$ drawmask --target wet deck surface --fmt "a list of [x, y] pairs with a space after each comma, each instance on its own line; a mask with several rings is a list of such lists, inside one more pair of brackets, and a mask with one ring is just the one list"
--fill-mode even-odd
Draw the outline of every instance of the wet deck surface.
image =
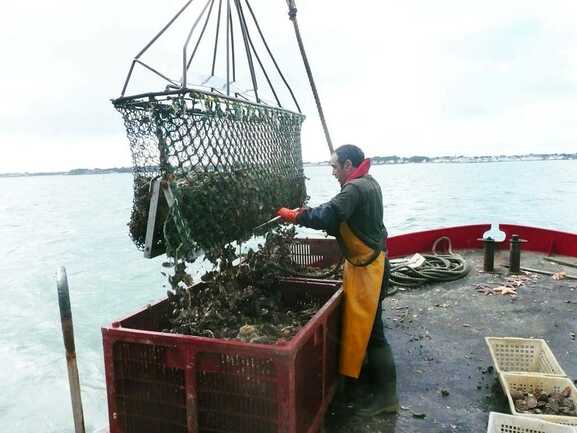
[[[508, 261], [508, 251], [498, 252], [495, 261], [496, 274], [482, 273], [482, 253], [477, 252], [460, 251], [474, 266], [468, 277], [458, 281], [427, 286], [423, 288], [398, 293], [384, 300], [384, 315], [387, 337], [394, 351], [397, 367], [399, 397], [402, 407], [400, 415], [385, 415], [367, 419], [354, 416], [354, 409], [330, 407], [325, 420], [327, 433], [405, 433], [486, 432], [490, 411], [509, 413], [508, 405], [492, 367], [491, 357], [484, 340], [484, 336], [501, 336], [545, 338], [560, 364], [570, 378], [577, 379], [577, 281], [568, 279], [557, 281], [548, 275], [526, 274], [524, 284], [517, 289], [518, 295], [515, 299], [508, 295], [488, 295], [478, 292], [478, 287], [497, 287], [506, 282], [509, 270], [499, 265]], [[577, 275], [577, 269], [546, 262], [541, 255], [523, 252], [521, 266]], [[369, 391], [368, 385], [360, 383], [357, 389], [358, 398], [366, 397]], [[575, 263], [576, 258], [565, 258]]]

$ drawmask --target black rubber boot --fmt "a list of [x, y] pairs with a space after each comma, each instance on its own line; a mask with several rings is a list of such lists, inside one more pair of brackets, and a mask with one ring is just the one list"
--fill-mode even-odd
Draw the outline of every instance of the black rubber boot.
[[353, 406], [353, 386], [352, 380], [345, 376], [340, 376], [337, 380], [337, 385], [335, 395], [332, 403], [336, 408], [347, 409], [351, 409]]
[[369, 347], [367, 355], [369, 369], [375, 389], [374, 396], [372, 400], [365, 406], [358, 410], [357, 414], [361, 416], [370, 417], [385, 413], [389, 414], [398, 413], [400, 409], [396, 387], [396, 370], [393, 355], [390, 347], [387, 343], [385, 346]]

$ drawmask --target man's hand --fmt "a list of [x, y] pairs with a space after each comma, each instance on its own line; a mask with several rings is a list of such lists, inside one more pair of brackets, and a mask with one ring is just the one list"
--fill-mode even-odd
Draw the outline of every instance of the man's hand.
[[296, 209], [294, 210], [286, 208], [281, 208], [277, 211], [276, 215], [280, 217], [284, 220], [292, 223], [296, 223], [296, 220], [300, 213], [301, 213], [301, 209]]

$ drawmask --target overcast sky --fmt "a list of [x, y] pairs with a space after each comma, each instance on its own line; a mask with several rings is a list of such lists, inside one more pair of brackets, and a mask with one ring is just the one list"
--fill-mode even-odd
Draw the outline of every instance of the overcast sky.
[[[577, 152], [577, 3], [573, 1], [491, 0], [455, 0], [361, 1], [297, 0], [299, 23], [335, 144], [356, 143], [369, 155], [460, 155]], [[47, 1], [5, 2], [0, 19], [0, 96], [0, 172], [46, 171], [130, 165], [130, 156], [121, 118], [109, 101], [119, 96], [131, 60], [185, 2], [181, 0], [65, 0]], [[287, 12], [285, 0], [250, 0], [279, 63], [293, 87], [307, 117], [303, 129], [303, 156], [306, 161], [327, 160], [328, 152]], [[172, 78], [179, 79], [182, 44], [188, 29], [206, 0], [195, 0], [192, 11], [142, 59], [157, 67]], [[165, 83], [140, 68], [127, 94], [163, 90]], [[208, 68], [193, 65], [193, 74], [207, 74]], [[249, 81], [237, 83], [242, 89]]]

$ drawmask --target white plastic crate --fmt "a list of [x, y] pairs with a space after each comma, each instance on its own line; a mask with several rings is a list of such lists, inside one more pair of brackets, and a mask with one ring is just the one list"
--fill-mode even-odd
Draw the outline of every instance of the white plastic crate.
[[567, 425], [555, 424], [540, 419], [528, 418], [523, 416], [507, 415], [495, 412], [491, 412], [489, 415], [489, 423], [487, 427], [487, 433], [577, 433], [577, 429]]
[[490, 412], [489, 421], [487, 429], [487, 433], [577, 433], [577, 429], [570, 426], [551, 423], [540, 419], [528, 418], [529, 417], [507, 415], [494, 412]]
[[520, 372], [537, 373], [547, 375], [566, 377], [565, 373], [559, 364], [545, 340], [539, 339], [516, 338], [508, 337], [486, 337], [485, 340], [491, 355], [495, 369], [499, 372]]
[[533, 392], [536, 387], [547, 393], [558, 392], [562, 392], [568, 385], [571, 389], [571, 394], [569, 398], [577, 404], [577, 389], [571, 380], [565, 377], [548, 376], [536, 374], [529, 374], [507, 373], [503, 372], [499, 374], [499, 379], [505, 393], [509, 402], [511, 414], [536, 419], [541, 419], [549, 422], [573, 426], [577, 426], [577, 416], [567, 416], [521, 413], [517, 412], [514, 402], [511, 396], [511, 391], [516, 390], [524, 392]]

